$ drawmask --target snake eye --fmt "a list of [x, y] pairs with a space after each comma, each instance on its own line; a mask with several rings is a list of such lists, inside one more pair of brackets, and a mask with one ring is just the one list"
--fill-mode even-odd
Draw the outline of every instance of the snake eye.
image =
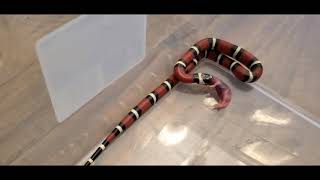
[[213, 76], [209, 74], [203, 73], [202, 72], [201, 76], [203, 80], [206, 84], [209, 84], [213, 78]]

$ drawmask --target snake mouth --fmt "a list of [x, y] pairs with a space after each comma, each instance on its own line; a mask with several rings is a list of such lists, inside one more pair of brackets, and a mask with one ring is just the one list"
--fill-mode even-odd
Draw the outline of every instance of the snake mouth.
[[218, 81], [214, 84], [209, 86], [211, 89], [216, 91], [218, 98], [218, 103], [212, 106], [213, 109], [217, 109], [218, 110], [226, 108], [230, 103], [231, 101], [232, 93], [230, 88], [224, 83], [220, 81]]

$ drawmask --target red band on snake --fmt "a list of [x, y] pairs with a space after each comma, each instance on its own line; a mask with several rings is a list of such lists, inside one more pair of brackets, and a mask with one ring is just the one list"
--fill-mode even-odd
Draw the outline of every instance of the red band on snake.
[[231, 90], [225, 83], [212, 75], [204, 73], [197, 73], [190, 75], [189, 72], [193, 70], [200, 60], [207, 58], [214, 61], [221, 66], [231, 71], [235, 77], [244, 82], [251, 83], [259, 79], [262, 74], [263, 70], [261, 63], [257, 59], [257, 58], [247, 51], [235, 45], [223, 40], [212, 38], [208, 38], [201, 40], [192, 46], [182, 57], [177, 63], [174, 68], [174, 73], [168, 78], [158, 87], [144, 98], [132, 109], [130, 111], [104, 140], [91, 156], [84, 166], [89, 166], [94, 162], [110, 143], [114, 141], [116, 137], [127, 129], [137, 120], [150, 108], [166, 94], [180, 81], [184, 83], [195, 83], [209, 86], [216, 89], [219, 99], [218, 103], [213, 108], [219, 109], [224, 108], [231, 102]]

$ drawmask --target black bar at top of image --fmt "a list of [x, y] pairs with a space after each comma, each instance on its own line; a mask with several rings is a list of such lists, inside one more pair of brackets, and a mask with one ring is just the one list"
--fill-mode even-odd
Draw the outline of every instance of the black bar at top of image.
[[208, 0], [158, 0], [116, 1], [83, 1], [79, 0], [54, 1], [50, 0], [42, 1], [11, 1], [1, 1], [0, 10], [1, 14], [316, 14], [320, 13], [320, 8], [318, 8], [317, 1], [309, 1], [311, 2], [303, 1], [290, 1], [290, 3], [283, 1], [267, 0], [269, 1], [261, 1], [257, 0], [249, 2], [236, 0], [232, 1]]

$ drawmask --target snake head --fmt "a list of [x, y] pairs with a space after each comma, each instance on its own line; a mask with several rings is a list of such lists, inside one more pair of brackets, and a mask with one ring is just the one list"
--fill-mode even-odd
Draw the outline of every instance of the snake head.
[[218, 103], [213, 106], [213, 109], [222, 109], [227, 107], [231, 101], [231, 97], [232, 95], [231, 90], [228, 85], [227, 85], [223, 82], [217, 78], [214, 77], [212, 80], [213, 84], [209, 86], [211, 88], [216, 90], [218, 97], [219, 98]]

